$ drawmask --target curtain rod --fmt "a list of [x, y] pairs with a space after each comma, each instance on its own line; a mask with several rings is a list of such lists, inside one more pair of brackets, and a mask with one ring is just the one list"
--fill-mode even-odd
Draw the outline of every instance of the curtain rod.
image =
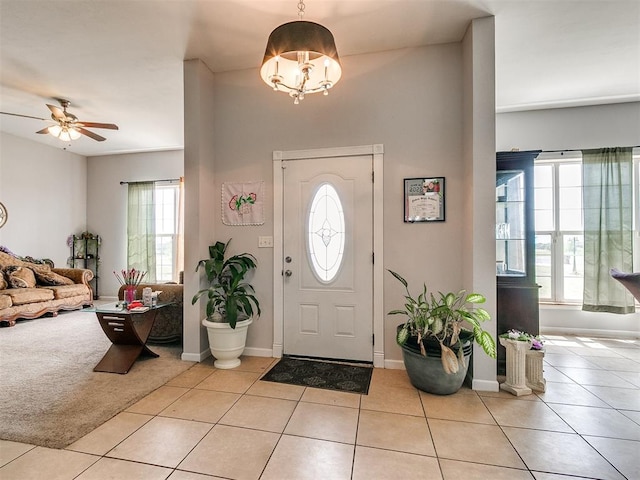
[[[572, 152], [581, 152], [584, 150], [591, 150], [589, 149], [558, 149], [554, 150], [542, 150], [541, 154], [542, 153], [553, 153]], [[640, 144], [635, 146], [623, 147], [619, 147], [622, 148], [640, 148]], [[608, 148], [606, 147], [601, 147], [604, 148]], [[612, 148], [616, 148], [618, 147], [614, 147]]]
[[120, 181], [120, 185], [130, 184], [147, 183], [151, 182], [152, 183], [173, 182], [179, 182], [181, 178], [175, 178], [173, 179], [156, 180], [144, 181], [138, 181], [134, 182], [124, 181]]

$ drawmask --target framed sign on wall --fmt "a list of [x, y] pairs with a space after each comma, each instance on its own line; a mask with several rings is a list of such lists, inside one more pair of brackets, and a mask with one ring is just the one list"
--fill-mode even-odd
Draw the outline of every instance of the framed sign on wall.
[[445, 221], [445, 177], [422, 177], [404, 179], [404, 222], [408, 223]]

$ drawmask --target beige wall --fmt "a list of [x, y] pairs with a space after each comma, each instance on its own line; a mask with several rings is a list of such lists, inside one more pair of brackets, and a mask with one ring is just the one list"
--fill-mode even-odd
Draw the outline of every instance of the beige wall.
[[83, 156], [0, 132], [0, 200], [8, 210], [8, 221], [0, 230], [0, 245], [5, 246], [18, 255], [51, 258], [58, 267], [65, 267], [70, 253], [66, 241], [68, 236], [86, 230], [87, 186], [87, 159]]
[[[473, 227], [465, 223], [463, 212], [466, 195], [463, 150], [463, 73], [462, 44], [456, 43], [342, 58], [344, 77], [328, 97], [310, 95], [298, 106], [286, 95], [273, 92], [262, 84], [256, 69], [214, 74], [214, 123], [198, 133], [207, 137], [213, 146], [212, 160], [200, 155], [200, 164], [215, 161], [212, 204], [200, 204], [200, 215], [206, 210], [214, 219], [214, 238], [202, 232], [194, 232], [200, 244], [233, 238], [232, 252], [249, 251], [257, 256], [259, 266], [253, 281], [263, 309], [263, 316], [251, 326], [247, 343], [249, 348], [271, 349], [273, 341], [273, 294], [272, 279], [273, 249], [258, 248], [258, 237], [273, 235], [272, 151], [277, 150], [295, 150], [377, 144], [384, 144], [384, 266], [401, 272], [416, 290], [425, 282], [433, 290], [458, 290], [464, 286], [463, 240]], [[223, 181], [264, 180], [266, 187], [265, 225], [238, 227], [224, 226], [221, 221], [220, 192]], [[441, 223], [407, 224], [403, 223], [403, 178], [423, 176], [446, 176], [446, 221]], [[401, 306], [401, 285], [388, 274], [385, 278], [385, 311]], [[385, 319], [385, 346], [387, 359], [401, 360], [400, 351], [393, 338], [398, 319]], [[489, 172], [494, 166], [494, 155], [484, 153], [475, 162], [486, 162]], [[480, 242], [475, 253], [488, 256], [494, 264], [493, 242], [484, 253]], [[488, 178], [488, 184], [477, 188], [493, 189], [494, 177]], [[191, 142], [202, 142], [195, 136], [185, 144], [188, 151]], [[187, 189], [190, 181], [189, 170], [185, 168]], [[185, 87], [189, 85], [189, 72], [185, 70]], [[492, 295], [492, 284], [482, 292]], [[493, 198], [489, 207], [489, 216], [493, 211]], [[193, 290], [185, 293], [186, 299], [193, 294]], [[492, 138], [484, 146], [493, 144]]]
[[506, 151], [516, 148], [523, 150], [538, 150], [583, 149], [630, 146], [640, 146], [640, 102], [631, 102], [605, 105], [499, 113], [496, 118], [497, 132], [497, 151]]
[[[487, 300], [483, 307], [493, 319], [482, 327], [497, 338], [497, 308], [495, 282], [495, 177], [496, 172], [495, 151], [495, 66], [494, 16], [473, 20], [463, 39], [464, 119], [463, 143], [464, 175], [464, 208], [461, 214], [464, 218], [463, 245], [460, 254], [463, 259], [463, 286], [469, 292], [479, 292], [484, 294]], [[497, 390], [495, 359], [488, 357], [478, 345], [474, 345], [473, 374], [473, 388], [481, 390]]]
[[209, 347], [205, 332], [199, 321], [205, 316], [203, 302], [199, 302], [196, 306], [192, 306], [190, 300], [199, 289], [206, 287], [202, 274], [194, 272], [199, 259], [208, 258], [208, 246], [215, 242], [217, 237], [214, 212], [219, 206], [219, 197], [214, 187], [214, 181], [217, 165], [215, 144], [213, 140], [214, 121], [219, 113], [214, 98], [214, 76], [201, 60], [191, 60], [184, 63], [185, 146], [184, 157], [185, 185], [185, 229], [184, 322], [183, 359], [187, 360], [200, 361]]
[[100, 266], [99, 293], [101, 297], [116, 297], [119, 285], [113, 273], [127, 267], [127, 185], [120, 185], [120, 181], [131, 182], [179, 178], [183, 173], [183, 152], [179, 150], [88, 157], [87, 186], [88, 190], [87, 207], [87, 226], [90, 231], [100, 234], [102, 241], [100, 252]]

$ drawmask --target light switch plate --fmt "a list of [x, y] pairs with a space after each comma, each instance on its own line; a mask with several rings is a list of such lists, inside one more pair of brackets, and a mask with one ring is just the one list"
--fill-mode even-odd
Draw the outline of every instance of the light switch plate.
[[259, 236], [258, 243], [258, 247], [261, 248], [272, 248], [273, 246], [273, 237], [271, 236]]

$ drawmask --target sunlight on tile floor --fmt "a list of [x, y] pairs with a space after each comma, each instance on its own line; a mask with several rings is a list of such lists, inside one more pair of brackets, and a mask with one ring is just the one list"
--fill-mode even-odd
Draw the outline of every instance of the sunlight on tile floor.
[[210, 359], [193, 367], [65, 449], [58, 450], [0, 440], [0, 477], [4, 480], [51, 479], [145, 479], [196, 480], [219, 479], [259, 480], [350, 479], [486, 479], [499, 480], [640, 479], [640, 341], [547, 335], [545, 362], [546, 391], [518, 398], [504, 392], [477, 392], [464, 388], [454, 395], [441, 397], [415, 390], [402, 370], [374, 370], [369, 396], [259, 381], [276, 359], [245, 356], [241, 366], [233, 370], [215, 370]]

